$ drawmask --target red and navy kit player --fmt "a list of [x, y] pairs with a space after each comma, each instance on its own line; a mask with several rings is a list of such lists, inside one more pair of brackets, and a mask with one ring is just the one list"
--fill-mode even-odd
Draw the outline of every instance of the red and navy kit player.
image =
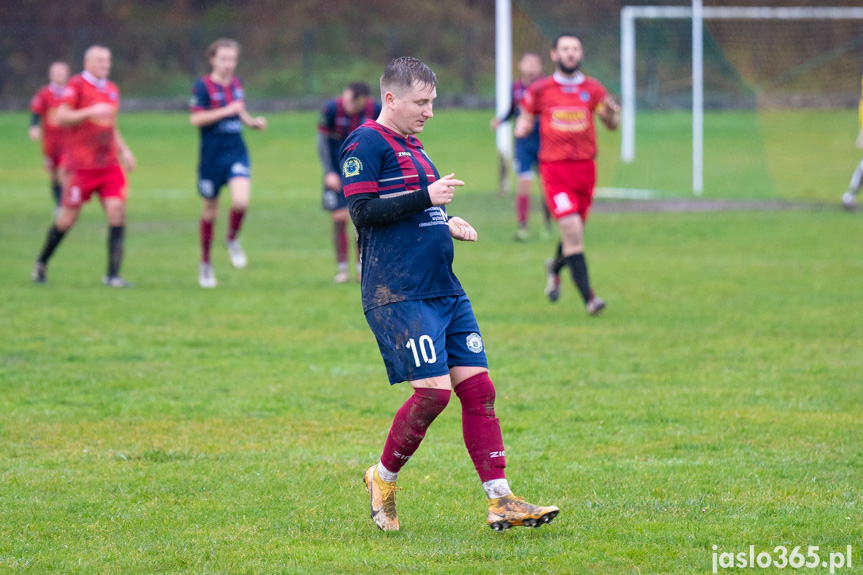
[[522, 113], [518, 120], [515, 132], [517, 137], [523, 137], [532, 132], [536, 116], [540, 121], [540, 174], [543, 181], [547, 203], [560, 229], [561, 238], [556, 257], [546, 263], [548, 278], [546, 294], [552, 302], [559, 298], [559, 272], [565, 266], [569, 267], [573, 280], [585, 303], [586, 310], [592, 315], [598, 315], [606, 306], [605, 301], [594, 295], [590, 285], [584, 252], [583, 231], [591, 206], [596, 178], [594, 159], [597, 151], [593, 114], [597, 114], [608, 129], [615, 130], [619, 122], [619, 108], [598, 81], [583, 74], [579, 69], [583, 56], [582, 44], [577, 36], [567, 33], [555, 38], [551, 55], [558, 68], [553, 76], [537, 81], [529, 87], [522, 102]]
[[200, 229], [201, 258], [199, 265], [199, 285], [204, 288], [214, 288], [217, 284], [210, 257], [214, 228], [218, 213], [218, 199], [222, 187], [227, 185], [231, 195], [231, 207], [226, 242], [231, 262], [236, 269], [247, 265], [247, 258], [238, 240], [238, 234], [249, 204], [251, 187], [249, 155], [241, 133], [243, 125], [260, 130], [266, 129], [266, 120], [262, 117], [253, 117], [245, 110], [245, 98], [241, 82], [234, 74], [237, 64], [240, 48], [236, 41], [224, 38], [214, 41], [206, 52], [213, 70], [210, 74], [199, 79], [193, 87], [190, 105], [190, 123], [200, 129], [200, 156], [198, 168], [198, 192], [203, 201]]
[[46, 240], [35, 266], [32, 277], [36, 283], [45, 283], [47, 262], [65, 235], [77, 220], [81, 209], [94, 193], [98, 194], [109, 224], [107, 274], [102, 281], [109, 287], [123, 288], [131, 286], [119, 274], [123, 257], [127, 185], [126, 175], [121, 165], [121, 159], [127, 170], [134, 169], [135, 159], [115, 125], [120, 103], [120, 94], [116, 85], [107, 79], [111, 68], [111, 51], [107, 48], [96, 45], [86, 51], [84, 59], [84, 71], [70, 79], [56, 113], [57, 123], [70, 128], [65, 147], [64, 163], [69, 173], [69, 182], [63, 191], [60, 210], [55, 222], [49, 230]]
[[465, 185], [451, 174], [442, 178], [417, 137], [431, 117], [436, 81], [434, 73], [418, 59], [404, 57], [390, 61], [381, 78], [383, 109], [377, 121], [369, 121], [353, 132], [343, 146], [340, 157], [343, 185], [351, 217], [358, 231], [362, 266], [362, 303], [366, 318], [377, 340], [391, 384], [408, 381], [415, 391], [410, 399], [397, 411], [379, 462], [368, 469], [363, 477], [371, 500], [371, 515], [378, 527], [386, 531], [399, 529], [395, 498], [397, 474], [416, 451], [429, 426], [448, 404], [453, 389], [461, 402], [464, 442], [489, 498], [487, 524], [498, 530], [517, 525], [533, 526], [547, 523], [557, 515], [558, 508], [534, 506], [511, 494], [505, 475], [505, 452], [499, 423], [494, 410], [495, 389], [489, 376], [483, 341], [471, 305], [452, 269], [453, 240], [477, 241], [476, 231], [461, 218], [448, 217], [444, 206], [452, 201], [455, 187]]
[[50, 177], [52, 194], [57, 208], [59, 208], [65, 175], [62, 163], [63, 150], [68, 132], [68, 128], [59, 125], [56, 116], [56, 111], [62, 100], [66, 84], [69, 78], [69, 66], [64, 62], [53, 62], [49, 68], [49, 84], [41, 88], [33, 97], [30, 104], [32, 115], [29, 131], [30, 140], [41, 140], [44, 166]]
[[[518, 241], [526, 241], [529, 237], [528, 225], [530, 212], [531, 190], [534, 178], [534, 170], [538, 168], [538, 156], [540, 145], [538, 118], [533, 130], [527, 137], [515, 138], [515, 148], [514, 167], [517, 179], [515, 203], [518, 228], [515, 238]], [[528, 86], [540, 78], [542, 74], [542, 59], [537, 53], [525, 52], [519, 62], [520, 79], [512, 84], [512, 106], [503, 118], [494, 118], [491, 123], [492, 129], [497, 129], [500, 124], [517, 117], [520, 111], [521, 103]], [[551, 223], [550, 214], [543, 200], [545, 234]]]
[[[334, 281], [339, 284], [348, 281], [348, 247], [347, 224], [349, 216], [339, 174], [339, 152], [348, 135], [367, 120], [377, 118], [381, 110], [380, 103], [372, 99], [369, 86], [362, 82], [355, 82], [347, 86], [340, 97], [329, 100], [323, 107], [318, 125], [317, 147], [320, 160], [324, 170], [324, 186], [322, 202], [323, 208], [331, 212], [333, 224], [333, 238], [338, 269]], [[359, 261], [357, 267], [358, 278], [361, 272]]]

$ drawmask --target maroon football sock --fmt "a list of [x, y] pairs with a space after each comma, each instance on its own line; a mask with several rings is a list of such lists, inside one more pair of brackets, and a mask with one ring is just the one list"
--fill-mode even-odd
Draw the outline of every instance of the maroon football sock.
[[346, 228], [347, 230], [347, 222], [334, 222], [333, 228], [334, 242], [336, 253], [336, 258], [338, 263], [347, 263], [348, 259], [348, 242]]
[[482, 482], [505, 478], [505, 453], [500, 425], [494, 411], [495, 389], [487, 371], [462, 381], [454, 389], [461, 402], [463, 435], [466, 447]]
[[397, 412], [384, 447], [381, 462], [388, 471], [396, 473], [404, 466], [419, 446], [428, 428], [434, 420], [443, 410], [449, 402], [451, 391], [447, 389], [417, 388], [414, 393]]
[[517, 220], [520, 227], [526, 228], [528, 224], [529, 213], [530, 209], [530, 195], [516, 195], [516, 204]]
[[200, 222], [200, 233], [201, 255], [201, 261], [204, 263], [210, 263], [210, 252], [212, 243], [213, 235], [214, 222], [202, 219]]
[[234, 241], [238, 234], [242, 224], [243, 219], [246, 213], [245, 210], [240, 211], [232, 209], [230, 212], [229, 226], [227, 236], [227, 241]]

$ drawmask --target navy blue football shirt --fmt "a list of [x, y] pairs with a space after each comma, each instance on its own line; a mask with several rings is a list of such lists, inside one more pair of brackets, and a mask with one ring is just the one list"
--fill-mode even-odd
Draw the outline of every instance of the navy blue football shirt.
[[336, 173], [340, 172], [339, 163], [339, 156], [340, 150], [348, 135], [367, 120], [377, 118], [381, 111], [381, 106], [379, 102], [369, 98], [362, 110], [352, 115], [347, 114], [342, 98], [338, 97], [327, 102], [322, 110], [318, 125], [318, 132], [327, 136], [330, 149], [330, 156], [334, 165], [324, 167]]
[[[364, 311], [389, 303], [465, 294], [452, 269], [454, 250], [444, 206], [434, 206], [389, 224], [358, 228], [359, 247], [362, 263], [362, 300]], [[441, 177], [416, 136], [406, 138], [370, 119], [350, 134], [342, 147], [340, 155], [341, 176], [346, 197], [358, 194], [374, 194], [384, 199], [424, 188]]]
[[[208, 76], [204, 76], [196, 81], [193, 87], [190, 108], [191, 112], [216, 109], [227, 105], [236, 100], [244, 100], [244, 93], [241, 82], [238, 77], [233, 77], [229, 85], [222, 85], [215, 82]], [[210, 138], [227, 136], [239, 140], [243, 125], [239, 115], [229, 116], [209, 125], [200, 127], [202, 142]]]

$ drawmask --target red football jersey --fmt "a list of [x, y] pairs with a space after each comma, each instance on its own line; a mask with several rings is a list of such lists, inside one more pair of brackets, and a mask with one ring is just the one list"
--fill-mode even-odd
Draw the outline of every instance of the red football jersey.
[[[87, 119], [76, 125], [71, 127], [67, 141], [66, 164], [69, 169], [84, 169], [105, 168], [119, 165], [114, 133], [116, 121], [116, 115], [108, 119]], [[66, 103], [76, 110], [86, 108], [100, 102], [109, 103], [119, 108], [120, 99], [118, 87], [108, 80], [90, 82], [83, 74], [74, 76], [70, 79], [63, 96], [62, 103]]]
[[571, 80], [555, 72], [555, 75], [538, 80], [528, 87], [522, 101], [522, 107], [525, 112], [540, 117], [540, 146], [539, 159], [543, 162], [570, 160], [586, 160], [595, 158], [597, 149], [595, 128], [593, 114], [606, 98], [606, 90], [598, 81], [579, 73]]
[[56, 123], [56, 110], [62, 100], [64, 92], [64, 87], [49, 84], [41, 88], [33, 97], [30, 104], [31, 111], [42, 119], [42, 128], [43, 140], [50, 140], [57, 141], [62, 140], [69, 130]]

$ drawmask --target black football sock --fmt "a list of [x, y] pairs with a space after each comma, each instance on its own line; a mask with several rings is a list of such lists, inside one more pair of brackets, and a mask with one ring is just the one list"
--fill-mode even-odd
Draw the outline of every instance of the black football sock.
[[566, 264], [569, 268], [574, 282], [586, 304], [590, 300], [592, 293], [590, 286], [586, 261], [583, 253], [569, 255], [565, 258]]
[[124, 246], [124, 226], [109, 226], [108, 251], [108, 277], [115, 277], [119, 275], [120, 267], [122, 262]]
[[556, 254], [553, 263], [553, 272], [558, 275], [562, 269], [566, 264], [566, 262], [562, 254], [562, 243], [559, 242], [557, 248]]
[[66, 231], [61, 231], [57, 228], [56, 224], [52, 224], [51, 228], [48, 231], [44, 245], [37, 261], [42, 264], [46, 264], [65, 235]]
[[52, 194], [55, 201], [56, 206], [60, 207], [62, 192], [62, 187], [60, 183], [53, 180], [51, 184], [52, 188]]

